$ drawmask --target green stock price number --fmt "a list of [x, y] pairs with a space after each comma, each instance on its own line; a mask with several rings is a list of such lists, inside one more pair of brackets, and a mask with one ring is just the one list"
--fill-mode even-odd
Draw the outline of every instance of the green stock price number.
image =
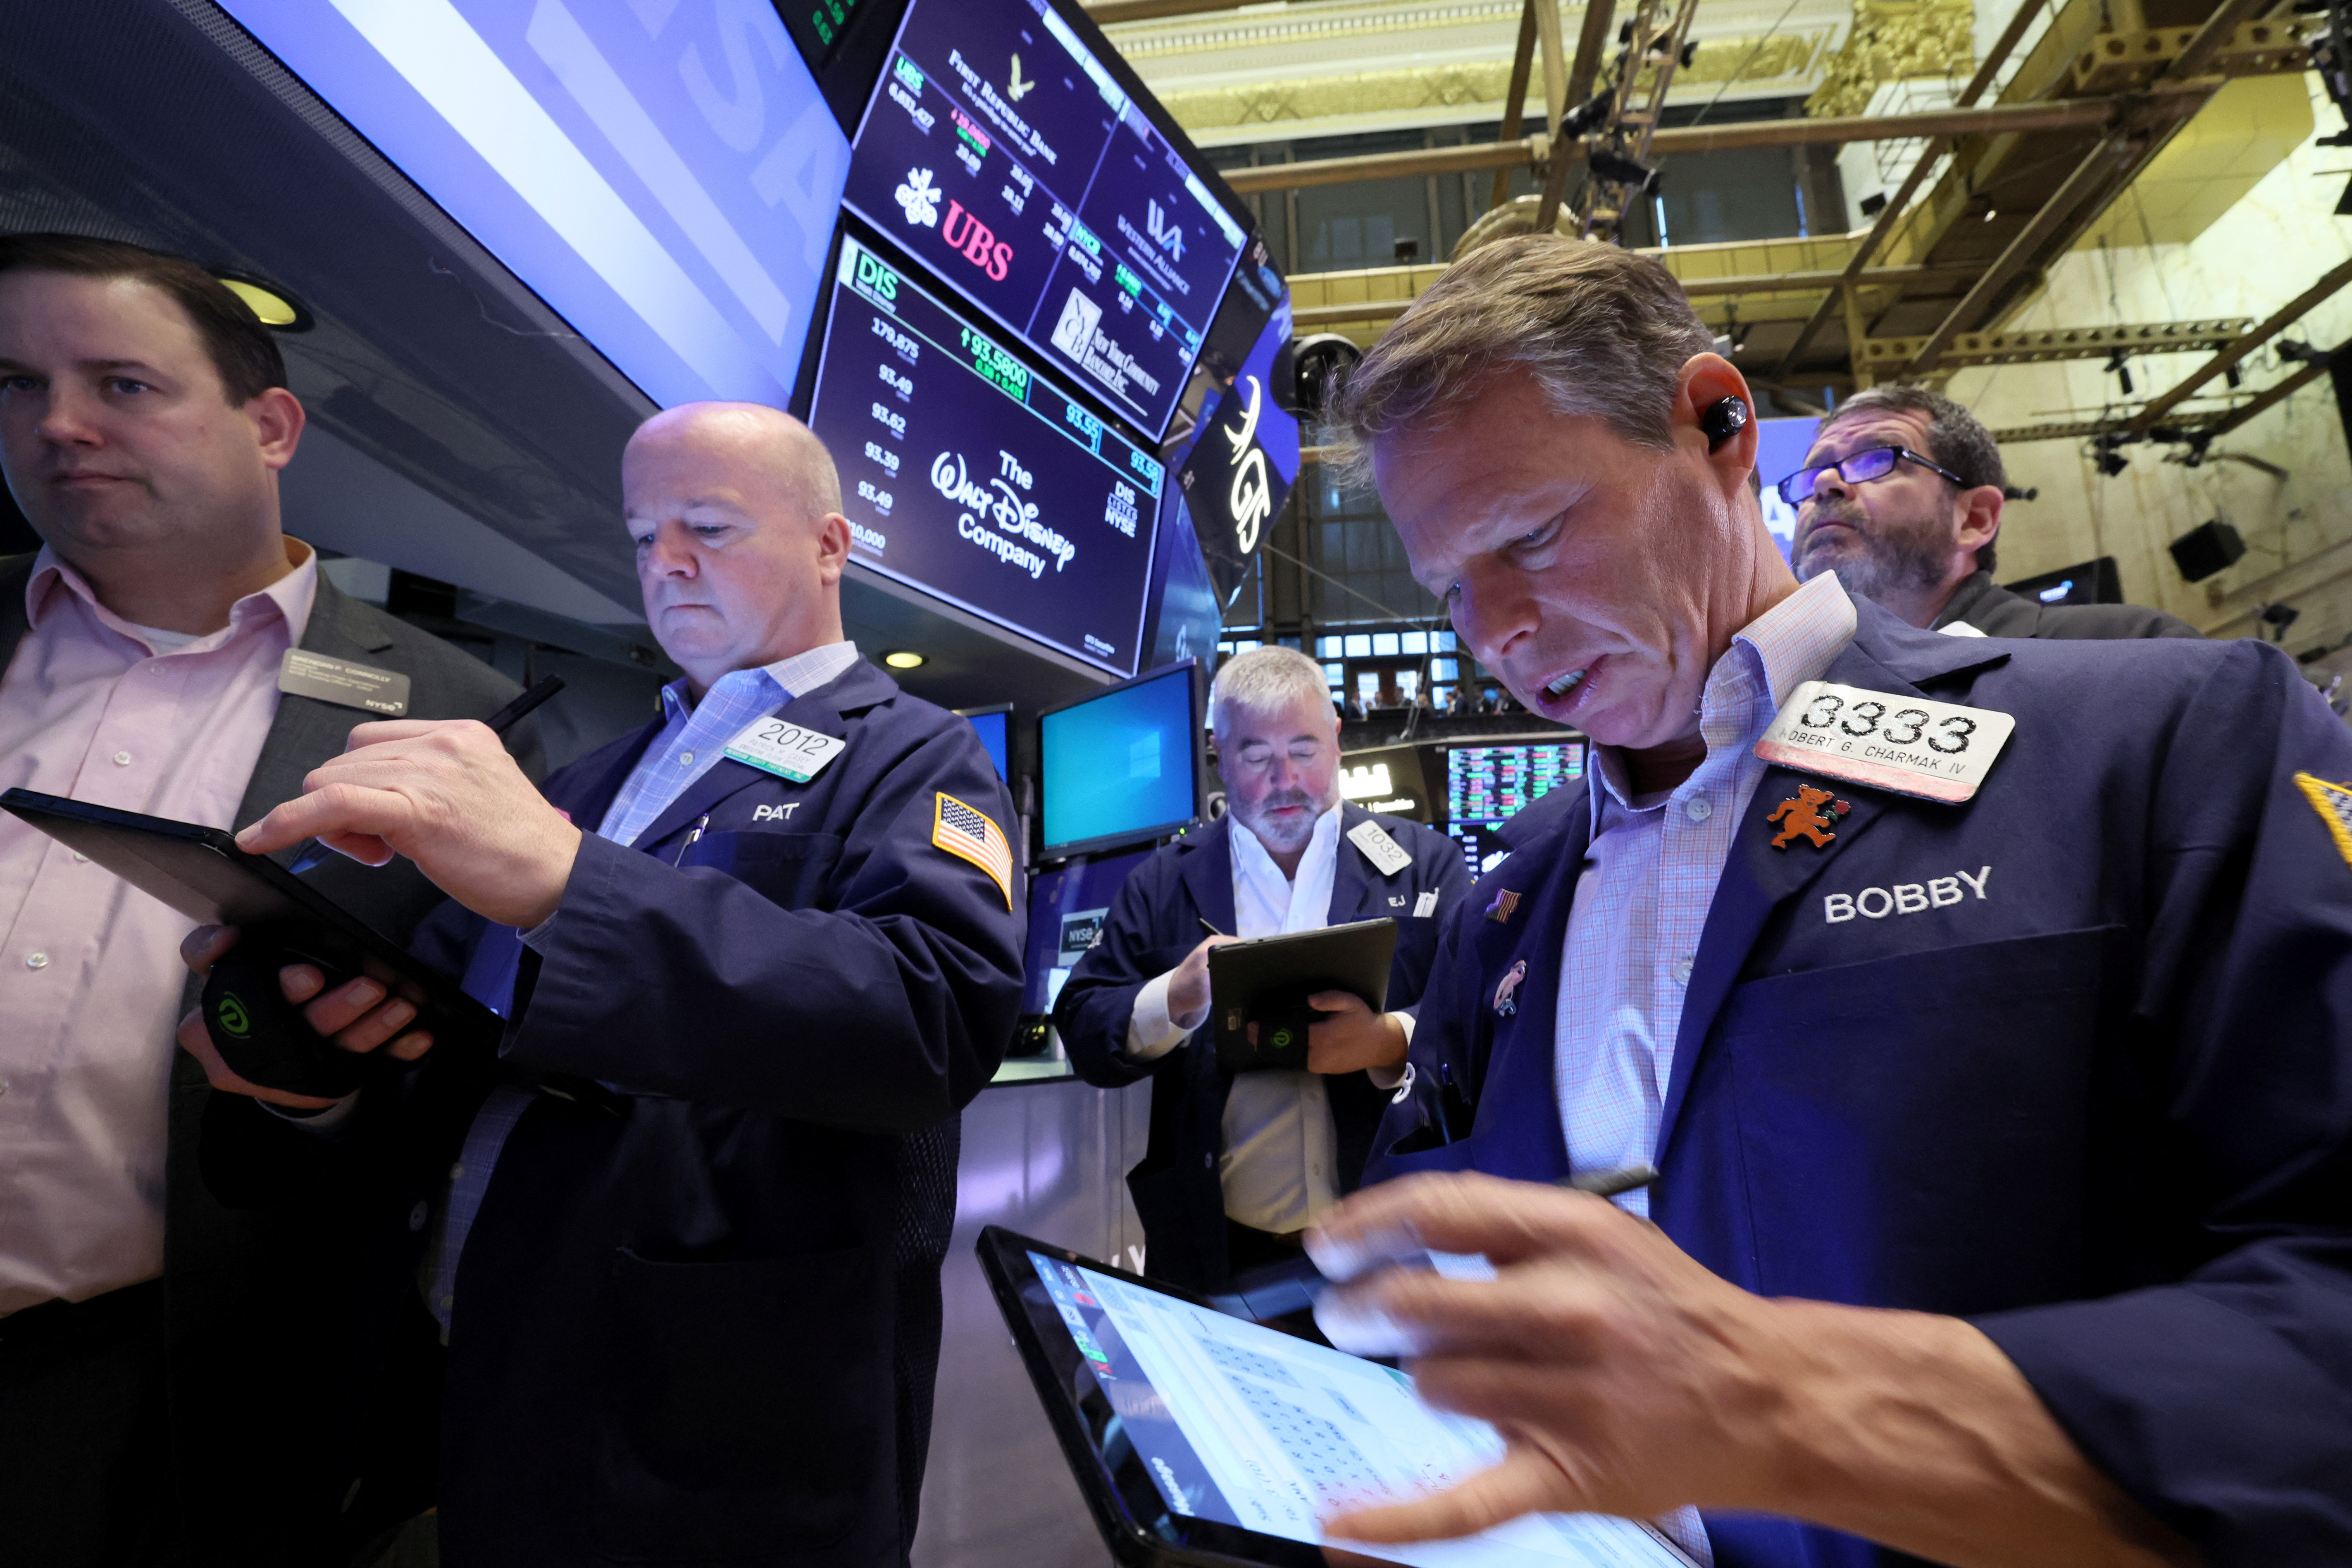
[[1025, 402], [1029, 378], [1028, 371], [1000, 346], [968, 328], [961, 329], [961, 344], [979, 373], [1013, 396]]

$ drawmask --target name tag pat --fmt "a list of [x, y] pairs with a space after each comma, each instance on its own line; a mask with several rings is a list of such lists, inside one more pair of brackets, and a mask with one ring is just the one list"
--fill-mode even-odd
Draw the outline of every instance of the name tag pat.
[[1800, 771], [1951, 805], [1972, 799], [2016, 726], [2013, 717], [2001, 712], [1813, 680], [1798, 687], [1754, 750], [1759, 759]]

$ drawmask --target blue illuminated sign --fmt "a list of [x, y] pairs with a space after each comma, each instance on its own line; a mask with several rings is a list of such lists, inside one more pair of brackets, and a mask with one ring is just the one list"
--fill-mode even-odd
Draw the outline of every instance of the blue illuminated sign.
[[719, 397], [785, 405], [809, 330], [848, 162], [847, 142], [769, 0], [220, 0], [226, 9], [658, 405]]

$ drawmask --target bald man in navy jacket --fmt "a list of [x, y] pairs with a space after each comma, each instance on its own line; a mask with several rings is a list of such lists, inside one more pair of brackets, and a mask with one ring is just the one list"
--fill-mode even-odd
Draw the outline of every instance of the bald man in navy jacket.
[[[182, 1029], [226, 1108], [206, 1132], [207, 1176], [251, 1204], [358, 1161], [388, 1224], [372, 1321], [429, 1310], [445, 1334], [446, 1370], [409, 1367], [343, 1391], [362, 1450], [412, 1431], [417, 1395], [440, 1383], [439, 1554], [452, 1568], [646, 1561], [880, 1567], [905, 1562], [914, 1534], [940, 1333], [940, 1269], [953, 1217], [958, 1111], [989, 1081], [1009, 1038], [1020, 992], [1019, 881], [1003, 787], [968, 722], [903, 692], [842, 637], [837, 586], [850, 545], [831, 461], [806, 428], [773, 409], [701, 404], [658, 415], [633, 438], [623, 464], [628, 522], [654, 634], [685, 670], [654, 722], [560, 771], [541, 796], [479, 724], [373, 724], [241, 840], [261, 852], [313, 835], [365, 860], [406, 856], [450, 896], [416, 946], [508, 1020], [497, 1057], [437, 1047], [362, 981], [320, 995], [316, 971], [287, 970], [288, 993], [336, 1043], [424, 1065], [340, 1104], [257, 1089], [226, 1072], [198, 1023]], [[201, 968], [224, 940], [199, 932], [189, 956]], [[302, 1127], [254, 1107], [257, 1096], [311, 1120]]]

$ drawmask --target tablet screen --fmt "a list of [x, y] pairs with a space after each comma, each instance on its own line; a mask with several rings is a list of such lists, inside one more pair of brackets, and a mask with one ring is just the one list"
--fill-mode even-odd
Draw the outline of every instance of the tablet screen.
[[[1424, 1405], [1402, 1373], [1034, 1249], [1025, 1254], [1117, 1420], [1117, 1441], [1132, 1447], [1171, 1513], [1307, 1543], [1326, 1541], [1317, 1519], [1345, 1505], [1399, 1501], [1451, 1486], [1501, 1458], [1504, 1443], [1490, 1426]], [[1369, 1548], [1382, 1559], [1420, 1568], [1666, 1568], [1687, 1561], [1638, 1522], [1600, 1515], [1532, 1515], [1465, 1540]]]

